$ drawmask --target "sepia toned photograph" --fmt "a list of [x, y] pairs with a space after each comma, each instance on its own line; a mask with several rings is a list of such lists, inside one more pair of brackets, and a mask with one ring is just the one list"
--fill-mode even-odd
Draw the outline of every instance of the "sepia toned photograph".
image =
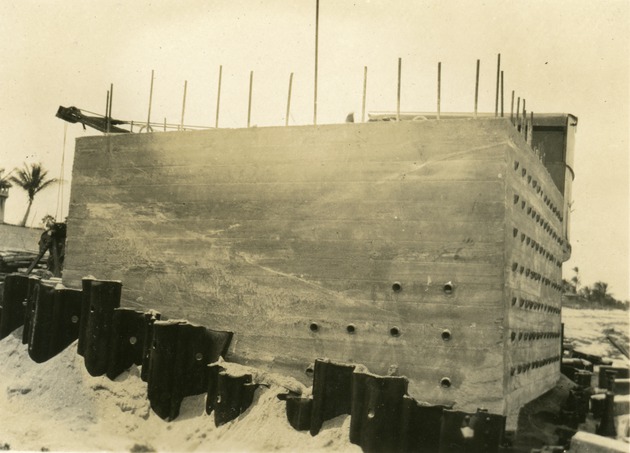
[[136, 0], [0, 0], [0, 124], [0, 450], [27, 452], [231, 452], [628, 453], [630, 445], [630, 7], [628, 1], [300, 0]]

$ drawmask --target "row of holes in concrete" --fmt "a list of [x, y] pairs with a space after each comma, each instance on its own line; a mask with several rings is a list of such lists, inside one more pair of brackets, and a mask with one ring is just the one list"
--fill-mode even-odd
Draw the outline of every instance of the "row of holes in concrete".
[[541, 281], [545, 286], [549, 286], [558, 292], [562, 292], [562, 285], [547, 278], [536, 272], [524, 267], [525, 266], [521, 265], [519, 270], [519, 265], [516, 261], [512, 265], [512, 271], [516, 273], [520, 271], [520, 275], [521, 274], [525, 273], [526, 277], [528, 277], [535, 281]]
[[550, 305], [522, 298], [512, 297], [512, 305], [517, 307], [517, 303], [520, 308], [529, 309], [535, 311], [542, 311], [548, 313], [559, 314], [561, 313], [561, 309]]
[[[527, 216], [531, 218], [536, 224], [541, 226], [556, 243], [560, 246], [564, 245], [564, 241], [561, 237], [551, 225], [546, 221], [545, 222], [544, 216], [542, 216], [534, 210], [530, 205], [527, 209]], [[517, 204], [520, 198], [519, 194], [514, 194], [514, 204]], [[524, 211], [527, 205], [526, 201], [523, 199], [521, 202], [521, 207]]]
[[[444, 329], [441, 334], [442, 341], [450, 341], [452, 336], [450, 330]], [[389, 332], [391, 336], [396, 337], [401, 336], [401, 331], [399, 327], [395, 326], [390, 328]], [[346, 332], [349, 334], [355, 334], [357, 330], [355, 324], [348, 324], [346, 327]], [[310, 331], [315, 333], [319, 331], [320, 327], [318, 323], [312, 322], [309, 326]]]
[[522, 332], [512, 331], [510, 337], [512, 342], [519, 341], [523, 341], [521, 340], [527, 341], [545, 339], [553, 339], [560, 338], [561, 334], [558, 332]]
[[[443, 285], [442, 289], [444, 293], [445, 294], [449, 295], [453, 293], [454, 291], [454, 287], [453, 283], [449, 281]], [[399, 282], [394, 282], [392, 285], [392, 290], [396, 293], [398, 293], [402, 291], [402, 284]]]
[[560, 356], [556, 356], [537, 360], [528, 363], [520, 364], [511, 368], [510, 372], [511, 376], [517, 375], [528, 371], [531, 369], [535, 369], [543, 367], [553, 363], [556, 363], [560, 361]]
[[[535, 240], [524, 233], [521, 233], [520, 238], [522, 244], [528, 246], [529, 246], [544, 257], [549, 261], [553, 263], [556, 267], [561, 268], [562, 262], [554, 256], [551, 252], [547, 251], [544, 247]], [[513, 237], [516, 239], [518, 236], [519, 230], [515, 226], [513, 229]]]
[[[554, 203], [552, 202], [550, 197], [547, 196], [542, 188], [538, 183], [537, 180], [533, 179], [531, 175], [528, 176], [526, 168], [522, 168], [521, 174], [523, 178], [527, 177], [527, 184], [531, 184], [532, 186], [540, 196], [545, 204], [551, 212], [558, 220], [563, 221], [563, 217], [560, 208], [556, 207]], [[514, 171], [517, 171], [519, 167], [519, 161], [514, 160]]]

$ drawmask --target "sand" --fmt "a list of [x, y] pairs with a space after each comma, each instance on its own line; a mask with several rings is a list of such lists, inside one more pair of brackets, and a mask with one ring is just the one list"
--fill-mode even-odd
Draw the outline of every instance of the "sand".
[[[213, 415], [205, 415], [205, 394], [184, 399], [179, 418], [166, 423], [151, 411], [147, 397], [147, 386], [140, 378], [140, 369], [134, 366], [113, 381], [105, 377], [91, 377], [85, 369], [82, 357], [76, 353], [76, 342], [48, 362], [37, 364], [29, 359], [26, 345], [21, 344], [21, 328], [0, 342], [0, 448], [24, 451], [152, 451], [175, 452], [208, 451], [362, 451], [348, 441], [350, 416], [341, 416], [325, 423], [319, 435], [313, 437], [306, 432], [297, 432], [288, 423], [285, 412], [285, 403], [277, 399], [276, 395], [285, 392], [287, 387], [301, 387], [295, 380], [259, 372], [254, 379], [268, 383], [269, 387], [257, 390], [253, 405], [237, 419], [218, 428], [214, 426]], [[565, 340], [571, 341], [581, 351], [615, 358], [617, 364], [629, 364], [606, 339], [606, 333], [628, 336], [628, 312], [564, 309]]]

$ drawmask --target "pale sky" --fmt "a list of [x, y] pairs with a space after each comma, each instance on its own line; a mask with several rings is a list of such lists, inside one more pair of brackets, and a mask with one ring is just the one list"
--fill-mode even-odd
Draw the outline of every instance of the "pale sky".
[[[536, 112], [567, 112], [578, 116], [571, 236], [574, 257], [564, 266], [566, 278], [572, 277], [571, 267], [579, 266], [583, 284], [604, 280], [615, 297], [629, 300], [629, 116], [630, 10], [627, 0], [500, 1], [320, 0], [318, 123], [341, 123], [352, 110], [360, 118], [364, 66], [368, 66], [367, 111], [395, 110], [397, 59], [402, 58], [402, 110], [435, 111], [437, 61], [442, 61], [442, 111], [473, 111], [475, 62], [481, 60], [480, 111], [494, 111], [496, 60], [499, 52], [505, 76], [506, 111], [511, 90], [527, 100], [527, 109]], [[284, 125], [289, 73], [294, 72], [290, 125], [312, 123], [315, 0], [114, 1], [102, 0], [0, 0], [0, 28], [4, 36], [0, 45], [0, 167], [9, 170], [26, 162], [42, 162], [53, 177], [60, 177], [62, 158], [65, 154], [63, 198], [55, 185], [37, 196], [29, 223], [36, 227], [44, 215], [67, 209], [75, 137], [99, 133], [69, 124], [64, 149], [64, 122], [54, 117], [59, 104], [104, 113], [107, 89], [114, 83], [113, 117], [146, 122], [151, 69], [155, 70], [152, 121], [180, 122], [184, 81], [188, 81], [185, 124], [214, 126], [219, 65], [223, 65], [220, 127], [245, 127], [247, 119], [247, 98], [250, 70], [254, 71], [252, 125]], [[14, 187], [7, 203], [6, 222], [18, 223], [26, 210], [26, 196]]]

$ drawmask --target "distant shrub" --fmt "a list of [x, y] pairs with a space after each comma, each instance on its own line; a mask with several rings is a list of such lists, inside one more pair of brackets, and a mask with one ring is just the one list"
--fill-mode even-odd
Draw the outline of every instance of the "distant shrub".
[[153, 452], [157, 451], [152, 447], [147, 445], [135, 444], [134, 444], [132, 448], [130, 450], [131, 453], [138, 453]]

